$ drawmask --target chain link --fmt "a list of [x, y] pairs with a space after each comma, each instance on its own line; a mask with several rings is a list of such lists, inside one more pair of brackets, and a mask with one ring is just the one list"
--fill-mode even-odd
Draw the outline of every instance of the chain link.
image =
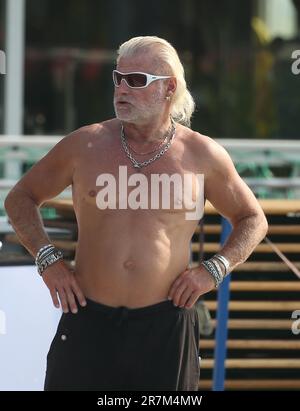
[[153, 157], [145, 161], [141, 162], [140, 162], [134, 158], [129, 150], [125, 137], [123, 124], [122, 123], [121, 134], [121, 138], [122, 146], [127, 156], [130, 160], [135, 168], [141, 168], [146, 166], [150, 164], [159, 158], [168, 150], [172, 143], [174, 139], [176, 131], [176, 127], [175, 122], [171, 117], [172, 125], [172, 131], [171, 136], [169, 141], [162, 150], [161, 150]]

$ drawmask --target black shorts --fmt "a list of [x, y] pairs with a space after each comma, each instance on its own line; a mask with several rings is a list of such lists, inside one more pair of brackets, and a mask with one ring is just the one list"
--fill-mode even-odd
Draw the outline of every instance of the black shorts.
[[54, 338], [47, 356], [47, 369], [44, 390], [86, 390], [107, 391], [111, 390], [142, 391], [198, 391], [200, 369], [198, 353], [199, 349], [199, 318], [195, 307], [188, 309], [174, 306], [172, 301], [167, 300], [156, 304], [144, 307], [131, 309], [124, 307], [111, 307], [87, 299], [87, 307], [80, 307], [77, 314], [68, 313], [62, 315]]

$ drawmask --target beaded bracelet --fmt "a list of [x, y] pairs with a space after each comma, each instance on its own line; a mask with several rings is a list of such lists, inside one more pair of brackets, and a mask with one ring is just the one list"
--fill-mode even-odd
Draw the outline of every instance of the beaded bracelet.
[[206, 269], [213, 277], [215, 282], [215, 286], [216, 288], [220, 285], [223, 280], [222, 272], [218, 269], [215, 263], [211, 260], [206, 260], [208, 261], [204, 261], [201, 263]]

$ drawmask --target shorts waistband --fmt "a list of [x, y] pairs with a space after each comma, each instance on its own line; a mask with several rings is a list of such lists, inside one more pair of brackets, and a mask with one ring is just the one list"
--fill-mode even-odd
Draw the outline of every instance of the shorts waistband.
[[83, 310], [91, 310], [101, 312], [110, 315], [118, 314], [119, 313], [126, 314], [127, 317], [140, 317], [154, 313], [157, 313], [171, 310], [175, 311], [176, 310], [184, 310], [184, 308], [175, 307], [172, 300], [165, 300], [155, 304], [147, 306], [135, 308], [130, 308], [123, 306], [115, 307], [106, 305], [92, 300], [86, 297], [87, 306]]

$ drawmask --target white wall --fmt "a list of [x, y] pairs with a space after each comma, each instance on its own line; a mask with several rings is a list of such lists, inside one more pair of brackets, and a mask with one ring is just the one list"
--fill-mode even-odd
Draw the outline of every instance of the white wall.
[[58, 322], [61, 315], [61, 310], [56, 309], [53, 305], [48, 289], [38, 274], [35, 266], [20, 266], [16, 267], [0, 267], [0, 391], [7, 390], [17, 391], [36, 390], [43, 390], [43, 386], [46, 367], [46, 357], [52, 339], [55, 333]]

